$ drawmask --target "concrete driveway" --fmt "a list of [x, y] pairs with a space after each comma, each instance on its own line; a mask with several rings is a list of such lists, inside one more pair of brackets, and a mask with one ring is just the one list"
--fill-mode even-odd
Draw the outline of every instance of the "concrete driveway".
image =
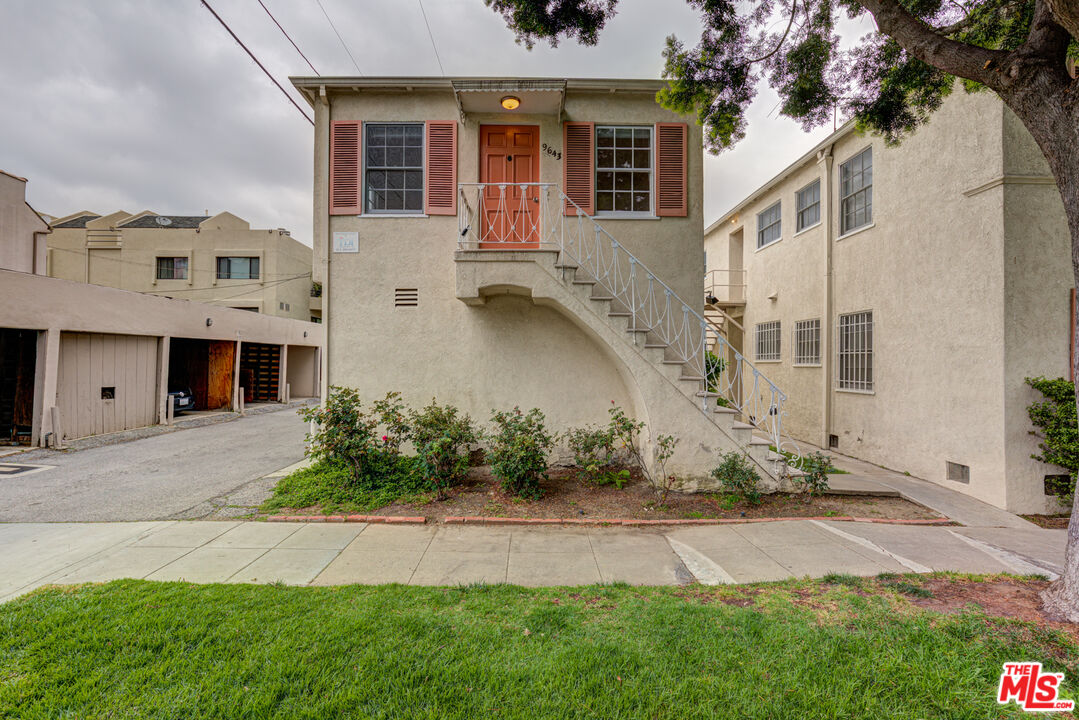
[[307, 424], [291, 409], [243, 417], [227, 422], [171, 432], [133, 441], [76, 451], [34, 451], [0, 459], [2, 465], [37, 465], [45, 468], [17, 474], [0, 473], [0, 522], [112, 521], [202, 518], [220, 512], [228, 504], [254, 504], [249, 502], [232, 502], [244, 495], [264, 495], [268, 490], [259, 478], [303, 459]]

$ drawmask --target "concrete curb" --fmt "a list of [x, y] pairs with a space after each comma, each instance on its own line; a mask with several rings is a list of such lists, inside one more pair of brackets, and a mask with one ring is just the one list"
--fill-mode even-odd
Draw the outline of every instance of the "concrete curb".
[[[863, 518], [847, 516], [741, 518], [691, 519], [660, 519], [656, 520], [624, 519], [533, 518], [465, 516], [449, 516], [440, 522], [450, 525], [542, 525], [593, 526], [692, 526], [758, 523], [807, 520], [851, 522], [903, 525], [930, 526], [953, 525], [953, 521], [947, 518], [935, 519], [905, 519]], [[267, 522], [353, 522], [399, 524], [427, 524], [428, 518], [419, 516], [334, 515], [274, 515], [266, 518]]]

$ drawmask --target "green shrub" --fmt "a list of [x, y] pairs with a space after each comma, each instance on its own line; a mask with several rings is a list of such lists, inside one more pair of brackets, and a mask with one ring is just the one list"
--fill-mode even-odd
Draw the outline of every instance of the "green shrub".
[[1071, 507], [1079, 466], [1079, 430], [1077, 426], [1077, 411], [1074, 384], [1062, 378], [1052, 380], [1042, 377], [1026, 378], [1026, 383], [1042, 394], [1045, 399], [1028, 406], [1028, 414], [1036, 429], [1034, 433], [1040, 440], [1039, 447], [1043, 453], [1039, 455], [1031, 455], [1034, 459], [1066, 469], [1070, 479], [1056, 488], [1059, 500], [1067, 507]]
[[408, 418], [411, 438], [416, 451], [419, 469], [434, 485], [439, 497], [444, 497], [445, 489], [460, 482], [467, 473], [470, 459], [469, 446], [479, 441], [479, 436], [470, 415], [460, 415], [458, 409], [451, 405], [439, 406], [433, 398], [431, 403], [420, 411], [410, 410]]
[[308, 453], [315, 460], [343, 464], [351, 470], [351, 483], [358, 488], [396, 487], [400, 486], [417, 487], [417, 467], [414, 459], [401, 456], [399, 452], [401, 432], [399, 426], [380, 437], [377, 429], [388, 418], [393, 421], [392, 412], [387, 409], [387, 403], [394, 404], [396, 393], [388, 394], [386, 400], [375, 403], [376, 410], [372, 412], [365, 410], [357, 390], [335, 386], [330, 388], [329, 396], [323, 405], [299, 410], [301, 416], [315, 423], [315, 430], [307, 435], [310, 446]]
[[318, 505], [324, 513], [343, 512], [366, 512], [397, 502], [415, 501], [431, 490], [431, 486], [416, 469], [414, 458], [399, 456], [383, 465], [379, 475], [368, 474], [364, 476], [366, 482], [358, 480], [349, 464], [340, 460], [320, 460], [281, 479], [274, 488], [273, 494], [260, 508], [266, 512], [271, 512], [284, 508], [305, 508]]
[[545, 415], [538, 409], [534, 408], [524, 415], [517, 406], [511, 412], [493, 412], [492, 421], [496, 426], [487, 455], [493, 474], [500, 479], [503, 489], [523, 498], [537, 498], [541, 495], [540, 480], [547, 480], [548, 454], [555, 440], [548, 432], [545, 425]]
[[802, 489], [806, 496], [806, 503], [810, 502], [813, 498], [822, 494], [829, 489], [828, 473], [831, 467], [831, 458], [820, 451], [816, 451], [802, 458], [794, 465], [805, 474], [804, 475], [792, 478]]
[[742, 452], [732, 451], [722, 455], [720, 465], [712, 471], [712, 476], [720, 482], [723, 488], [732, 494], [745, 500], [752, 504], [759, 504], [763, 498], [760, 488], [760, 477], [748, 459]]
[[667, 473], [666, 463], [673, 454], [679, 440], [672, 435], [659, 435], [656, 439], [656, 444], [653, 453], [654, 464], [650, 465], [645, 462], [643, 446], [641, 440], [641, 433], [646, 423], [629, 418], [620, 407], [615, 406], [609, 410], [610, 417], [609, 430], [613, 437], [622, 448], [628, 452], [654, 491], [660, 496], [658, 504], [663, 505], [677, 478]]
[[401, 444], [410, 439], [411, 435], [406, 406], [400, 401], [400, 392], [388, 392], [384, 399], [373, 402], [373, 410], [384, 433], [381, 438], [386, 449], [399, 454]]
[[574, 462], [578, 470], [578, 478], [597, 485], [613, 484], [619, 489], [623, 488], [630, 475], [627, 469], [618, 467], [618, 454], [615, 449], [615, 438], [611, 429], [590, 426], [570, 429], [563, 436], [574, 455]]
[[706, 351], [705, 358], [706, 382], [708, 391], [713, 392], [718, 392], [719, 380], [721, 375], [726, 367], [726, 360], [717, 356], [710, 351]]

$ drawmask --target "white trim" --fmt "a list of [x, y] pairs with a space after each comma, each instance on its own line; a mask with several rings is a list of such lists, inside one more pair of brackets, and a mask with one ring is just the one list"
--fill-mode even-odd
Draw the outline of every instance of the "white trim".
[[836, 387], [834, 391], [838, 393], [843, 393], [855, 395], [864, 395], [869, 396], [877, 394], [875, 391], [860, 390]]
[[[367, 151], [367, 126], [419, 125], [421, 132], [421, 160], [420, 167], [422, 174], [421, 190], [422, 196], [421, 207], [426, 208], [427, 198], [426, 191], [427, 187], [428, 171], [426, 164], [426, 149], [427, 121], [423, 120], [395, 121], [380, 121], [361, 121], [359, 197], [361, 213], [355, 217], [376, 217], [396, 216], [427, 217], [422, 213], [387, 210], [368, 210], [366, 206], [367, 189], [366, 178], [367, 167], [366, 163]], [[416, 169], [412, 167], [401, 167], [402, 170]]]
[[868, 224], [852, 230], [847, 233], [836, 238], [836, 242], [843, 240], [867, 230], [871, 229], [876, 226], [874, 222]]
[[[754, 243], [757, 250], [767, 247], [783, 239], [782, 201], [781, 197], [757, 213], [756, 214], [756, 224], [754, 238]], [[762, 244], [760, 242], [762, 231], [777, 225], [779, 229], [779, 234], [776, 239]], [[762, 228], [761, 221], [762, 215], [776, 208], [779, 210], [777, 221]]]
[[593, 214], [594, 218], [612, 219], [616, 220], [620, 219], [633, 220], [661, 220], [662, 218], [649, 212], [631, 212], [606, 211]]
[[[822, 186], [821, 179], [819, 176], [808, 183], [801, 188], [795, 190], [794, 197], [794, 225], [796, 229], [794, 237], [820, 224], [823, 214], [821, 186]], [[799, 216], [802, 211], [798, 207], [798, 196], [802, 193], [810, 188], [813, 184], [817, 184], [817, 190], [818, 198], [815, 204], [818, 208], [818, 218], [816, 222], [800, 230], [797, 230]], [[811, 206], [807, 206], [804, 210]]]
[[792, 367], [799, 368], [819, 368], [823, 367], [822, 363], [810, 363], [806, 364], [792, 363]]
[[359, 219], [373, 219], [377, 218], [381, 219], [386, 218], [426, 218], [431, 217], [427, 214], [410, 214], [386, 212], [380, 212], [382, 211], [353, 216]]
[[792, 237], [797, 237], [814, 229], [821, 225], [822, 221], [818, 219], [817, 222], [795, 233]]
[[[593, 217], [598, 216], [611, 218], [660, 219], [655, 215], [656, 205], [656, 169], [655, 144], [657, 140], [655, 126], [640, 124], [635, 125], [603, 124], [596, 121], [593, 125], [593, 144], [594, 148], [593, 161], [593, 207], [598, 209], [598, 197], [600, 192], [597, 179], [599, 172], [642, 172], [636, 168], [599, 168], [598, 155], [600, 148], [598, 141], [598, 131], [602, 128], [610, 128], [616, 131], [614, 140], [617, 141], [617, 129], [647, 129], [649, 133], [649, 211], [598, 211], [593, 213]], [[614, 152], [619, 148], [613, 145], [610, 149]], [[601, 191], [617, 193], [616, 188], [611, 191]], [[636, 151], [635, 147], [630, 151]]]

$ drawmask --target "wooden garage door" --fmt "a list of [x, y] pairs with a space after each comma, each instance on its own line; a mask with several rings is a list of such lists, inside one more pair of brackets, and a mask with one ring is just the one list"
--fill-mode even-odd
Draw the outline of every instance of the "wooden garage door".
[[61, 426], [65, 438], [76, 438], [151, 425], [157, 423], [156, 402], [158, 358], [158, 339], [154, 337], [84, 333], [61, 333], [57, 401], [61, 416]]

